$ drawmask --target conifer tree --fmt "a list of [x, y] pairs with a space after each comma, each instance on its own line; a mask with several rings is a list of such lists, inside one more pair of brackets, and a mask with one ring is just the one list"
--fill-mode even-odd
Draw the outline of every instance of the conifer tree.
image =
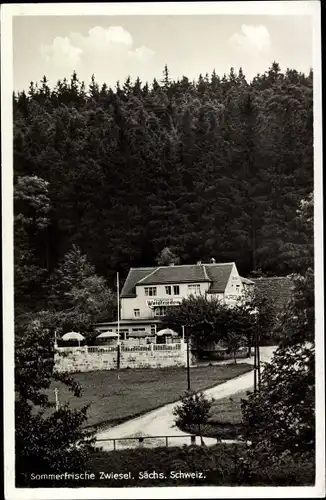
[[49, 193], [53, 209], [48, 260], [52, 269], [74, 243], [88, 249], [87, 253], [99, 272], [112, 281], [117, 268], [124, 273], [132, 265], [154, 265], [156, 254], [165, 246], [173, 246], [185, 263], [213, 254], [223, 261], [235, 260], [242, 274], [260, 268], [275, 275], [298, 271], [292, 252], [298, 238], [296, 211], [299, 203], [313, 191], [313, 119], [312, 72], [307, 76], [289, 68], [283, 73], [276, 62], [264, 74], [257, 75], [249, 85], [242, 70], [229, 69], [228, 75], [218, 75], [213, 71], [210, 78], [200, 75], [193, 83], [186, 75], [176, 82], [172, 82], [166, 65], [162, 81], [154, 79], [151, 87], [137, 79], [111, 89], [104, 83], [100, 88], [93, 76], [87, 92], [75, 73], [59, 82], [52, 90], [45, 78], [39, 86], [32, 83], [28, 93], [19, 92], [14, 95], [14, 166], [16, 175], [39, 176], [49, 183]]
[[53, 274], [50, 282], [49, 305], [55, 316], [56, 325], [62, 333], [71, 330], [83, 332], [90, 338], [92, 337], [93, 325], [97, 322], [102, 320], [113, 319], [115, 314], [115, 296], [108, 288], [103, 278], [96, 275], [94, 267], [90, 265], [85, 254], [84, 255], [78, 247], [74, 246], [65, 256], [63, 260]]

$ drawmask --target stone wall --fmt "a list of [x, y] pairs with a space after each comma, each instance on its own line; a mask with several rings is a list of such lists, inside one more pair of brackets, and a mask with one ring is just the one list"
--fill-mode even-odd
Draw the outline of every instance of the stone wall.
[[[57, 348], [57, 352], [55, 355], [55, 369], [61, 372], [63, 371], [72, 373], [77, 372], [84, 372], [104, 370], [113, 370], [118, 368], [118, 359], [119, 355], [117, 347], [93, 347], [83, 346], [85, 347], [65, 348]], [[129, 368], [161, 368], [173, 366], [186, 366], [187, 361], [186, 356], [186, 344], [182, 342], [178, 344], [164, 344], [144, 346], [129, 347], [121, 346], [120, 355], [120, 369]]]

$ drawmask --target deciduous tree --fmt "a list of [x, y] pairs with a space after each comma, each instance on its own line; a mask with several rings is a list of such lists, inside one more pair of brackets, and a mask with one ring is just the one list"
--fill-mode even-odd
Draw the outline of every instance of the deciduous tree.
[[202, 392], [195, 393], [190, 391], [186, 392], [179, 405], [174, 409], [173, 413], [176, 418], [175, 422], [177, 426], [192, 425], [198, 426], [198, 434], [200, 437], [202, 445], [204, 444], [202, 436], [201, 427], [208, 420], [213, 400], [209, 400]]
[[43, 302], [42, 298], [45, 294], [45, 285], [47, 277], [47, 256], [48, 244], [46, 231], [50, 223], [49, 215], [51, 208], [51, 203], [49, 198], [48, 183], [43, 179], [36, 176], [18, 176], [14, 188], [14, 247], [15, 309], [17, 317], [37, 308]]
[[314, 349], [313, 345], [296, 344], [288, 347], [279, 347], [270, 363], [265, 366], [262, 374], [260, 391], [256, 393], [251, 393], [247, 400], [243, 401], [242, 413], [245, 430], [245, 437], [252, 442], [252, 459], [256, 453], [260, 459], [272, 463], [281, 460], [289, 454], [299, 459], [307, 454], [313, 455], [315, 444], [315, 371]]
[[284, 312], [280, 317], [276, 327], [280, 337], [280, 344], [271, 361], [265, 365], [262, 375], [260, 391], [249, 396], [248, 400], [243, 402], [243, 418], [246, 428], [246, 436], [252, 443], [252, 450], [251, 459], [254, 460], [255, 452], [264, 460], [275, 462], [289, 456], [296, 460], [300, 460], [307, 455], [313, 456], [315, 444], [315, 355], [314, 294], [314, 274], [310, 268], [303, 275], [294, 277], [294, 285], [293, 296]]
[[42, 474], [73, 472], [85, 470], [87, 456], [92, 446], [93, 440], [91, 433], [82, 429], [82, 425], [86, 422], [87, 406], [80, 410], [73, 410], [66, 406], [56, 409], [53, 403], [49, 402], [48, 390], [52, 381], [59, 381], [65, 383], [71, 390], [75, 396], [80, 395], [81, 389], [72, 377], [64, 373], [57, 373], [54, 369], [54, 338], [52, 318], [47, 312], [39, 314], [16, 331], [15, 354], [15, 443], [16, 485], [22, 487], [35, 485], [31, 474]]

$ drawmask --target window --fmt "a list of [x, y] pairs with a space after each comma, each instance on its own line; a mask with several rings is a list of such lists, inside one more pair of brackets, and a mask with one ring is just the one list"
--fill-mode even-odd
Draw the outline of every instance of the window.
[[166, 313], [166, 307], [164, 306], [160, 306], [155, 308], [155, 316], [164, 316]]
[[145, 328], [132, 328], [132, 332], [145, 332]]
[[151, 335], [154, 335], [152, 336], [156, 335], [156, 326], [155, 324], [151, 324], [150, 329], [151, 327]]
[[200, 292], [200, 286], [199, 284], [196, 284], [192, 285], [188, 285], [188, 290], [189, 288], [190, 293], [195, 294], [199, 294]]
[[134, 317], [140, 317], [140, 309], [134, 309]]
[[129, 329], [120, 329], [120, 336], [122, 340], [126, 340], [129, 332]]
[[174, 285], [173, 287], [173, 291], [174, 295], [178, 295], [180, 294], [180, 290], [179, 285]]
[[157, 291], [156, 287], [145, 287], [145, 295], [148, 296], [156, 296], [156, 291]]
[[171, 287], [172, 286], [165, 286], [165, 289], [166, 295], [170, 295], [172, 294]]

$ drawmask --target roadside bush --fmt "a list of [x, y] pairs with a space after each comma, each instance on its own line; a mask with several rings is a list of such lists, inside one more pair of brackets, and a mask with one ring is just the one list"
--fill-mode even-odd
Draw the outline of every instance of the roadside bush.
[[195, 393], [190, 391], [187, 391], [182, 399], [180, 404], [176, 407], [173, 413], [175, 417], [175, 422], [177, 426], [193, 425], [197, 427], [198, 434], [201, 439], [202, 444], [202, 430], [201, 426], [207, 422], [212, 405], [212, 401], [208, 400], [202, 392]]

